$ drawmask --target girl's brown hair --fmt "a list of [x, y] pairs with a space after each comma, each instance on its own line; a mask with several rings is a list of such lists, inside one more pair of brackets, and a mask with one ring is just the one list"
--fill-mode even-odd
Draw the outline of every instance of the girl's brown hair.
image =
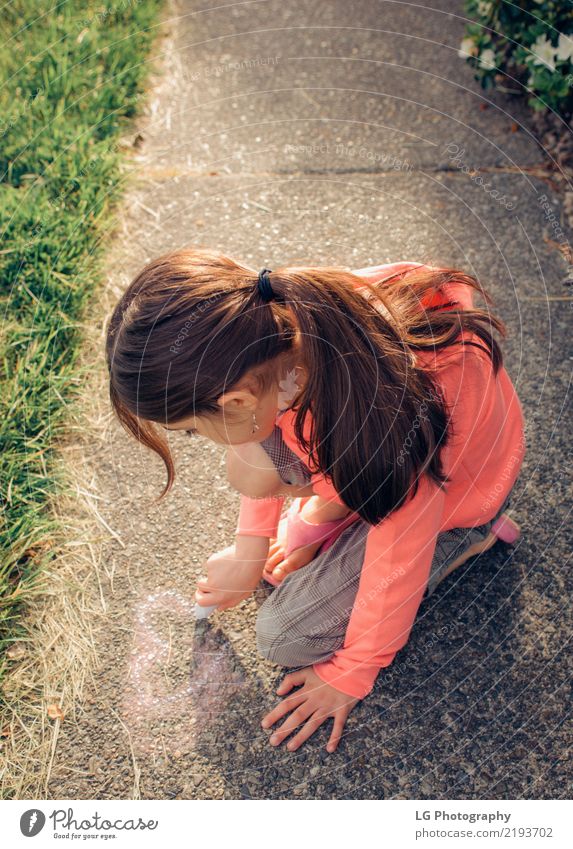
[[[162, 457], [169, 475], [161, 498], [171, 489], [176, 472], [166, 439], [153, 423], [175, 424], [190, 417], [222, 413], [216, 400], [252, 369], [264, 391], [279, 377], [276, 373], [282, 355], [290, 354], [299, 329], [302, 358], [308, 377], [296, 407], [295, 435], [309, 455], [310, 469], [328, 475], [344, 504], [374, 525], [402, 504], [410, 492], [415, 493], [420, 475], [426, 472], [438, 485], [446, 482], [439, 454], [449, 438], [448, 410], [429, 372], [416, 364], [414, 353], [461, 344], [485, 348], [497, 373], [503, 357], [492, 330], [506, 335], [503, 323], [484, 309], [467, 309], [450, 300], [440, 306], [423, 306], [449, 282], [462, 283], [482, 294], [488, 304], [492, 302], [475, 278], [453, 268], [398, 273], [376, 286], [339, 267], [284, 267], [270, 273], [275, 299], [265, 304], [257, 288], [257, 272], [221, 254], [206, 250], [181, 250], [153, 260], [135, 278], [114, 309], [108, 328], [106, 349], [112, 406], [126, 430]], [[308, 441], [302, 436], [306, 412], [312, 421]], [[355, 286], [365, 286], [366, 298]]]

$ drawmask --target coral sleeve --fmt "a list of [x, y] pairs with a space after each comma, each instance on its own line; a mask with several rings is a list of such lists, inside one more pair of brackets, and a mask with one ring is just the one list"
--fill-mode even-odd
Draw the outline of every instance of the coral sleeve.
[[363, 698], [371, 691], [380, 669], [389, 666], [397, 653], [407, 642], [427, 583], [443, 511], [444, 491], [424, 475], [420, 480], [417, 493], [409, 498], [400, 508], [372, 528], [368, 533], [359, 586], [348, 625], [343, 646], [327, 661], [314, 665], [315, 672], [324, 682], [353, 697]]
[[251, 498], [241, 494], [238, 522], [235, 533], [239, 535], [246, 535], [276, 538], [281, 514], [285, 499], [281, 496], [273, 496], [266, 498]]
[[[364, 278], [370, 283], [379, 283], [398, 274], [405, 276], [408, 272], [416, 270], [433, 271], [440, 271], [439, 267], [409, 261], [401, 262], [369, 267], [357, 270], [352, 273]], [[467, 284], [452, 282], [443, 284], [441, 294], [425, 300], [424, 307], [437, 306], [448, 300], [457, 302], [462, 309], [470, 309], [474, 308], [473, 297], [473, 290]]]
[[365, 278], [371, 283], [377, 283], [383, 280], [399, 273], [403, 273], [418, 268], [424, 268], [429, 269], [430, 267], [418, 262], [406, 261], [392, 263], [362, 268], [353, 271], [354, 274]]

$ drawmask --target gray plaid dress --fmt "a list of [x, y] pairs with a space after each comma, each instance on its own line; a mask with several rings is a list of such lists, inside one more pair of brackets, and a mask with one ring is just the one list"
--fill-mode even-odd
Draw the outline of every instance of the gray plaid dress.
[[[304, 567], [288, 575], [263, 603], [257, 617], [257, 648], [265, 658], [286, 667], [302, 667], [328, 660], [343, 644], [359, 583], [370, 525], [362, 520], [357, 520], [343, 531], [325, 551], [320, 548], [314, 559]], [[428, 582], [423, 598], [431, 595], [450, 565], [469, 547], [487, 537], [494, 522], [508, 508], [510, 501], [509, 495], [495, 517], [484, 525], [468, 528], [457, 528], [438, 534]], [[281, 429], [276, 425], [273, 434], [260, 443], [272, 460], [282, 481], [287, 484], [304, 485], [310, 482], [310, 471], [283, 441]]]

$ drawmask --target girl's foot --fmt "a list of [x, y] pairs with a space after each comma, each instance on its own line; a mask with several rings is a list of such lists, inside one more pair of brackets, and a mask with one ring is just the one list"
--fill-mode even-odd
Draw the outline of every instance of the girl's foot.
[[[281, 516], [277, 531], [277, 539], [271, 539], [269, 555], [261, 577], [270, 584], [275, 587], [281, 583], [281, 579], [274, 578], [272, 572], [278, 562], [275, 554], [277, 549], [282, 550], [284, 557], [286, 547], [288, 520], [288, 509]], [[310, 496], [299, 497], [299, 511], [304, 505], [308, 500]], [[269, 567], [269, 562], [273, 564]]]
[[[268, 559], [261, 576], [271, 585], [278, 586], [286, 575], [301, 568], [311, 562], [317, 552], [327, 550], [344, 530], [356, 521], [358, 514], [350, 513], [343, 518], [318, 524], [312, 524], [301, 517], [302, 508], [308, 499], [304, 498], [294, 502], [279, 523], [276, 540], [271, 540]], [[288, 567], [281, 564], [288, 559]]]
[[[273, 576], [272, 571], [275, 567], [275, 551], [277, 546], [281, 547], [284, 551], [286, 544], [287, 520], [286, 513], [280, 520], [277, 531], [277, 540], [271, 540], [271, 544], [267, 561], [262, 574], [262, 578], [274, 587], [276, 587], [282, 582]], [[270, 560], [273, 564], [268, 572], [268, 570]]]
[[520, 535], [520, 527], [504, 512], [499, 519], [492, 525], [490, 533], [483, 541], [474, 543], [455, 560], [439, 578], [434, 586], [436, 587], [450, 574], [469, 559], [488, 550], [499, 540], [511, 544], [515, 543]]

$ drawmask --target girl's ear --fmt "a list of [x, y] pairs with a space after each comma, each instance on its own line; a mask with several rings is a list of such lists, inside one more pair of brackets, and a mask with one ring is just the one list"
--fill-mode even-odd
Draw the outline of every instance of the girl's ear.
[[217, 404], [226, 411], [241, 411], [250, 413], [256, 409], [258, 401], [250, 390], [231, 390], [221, 395], [217, 400]]

